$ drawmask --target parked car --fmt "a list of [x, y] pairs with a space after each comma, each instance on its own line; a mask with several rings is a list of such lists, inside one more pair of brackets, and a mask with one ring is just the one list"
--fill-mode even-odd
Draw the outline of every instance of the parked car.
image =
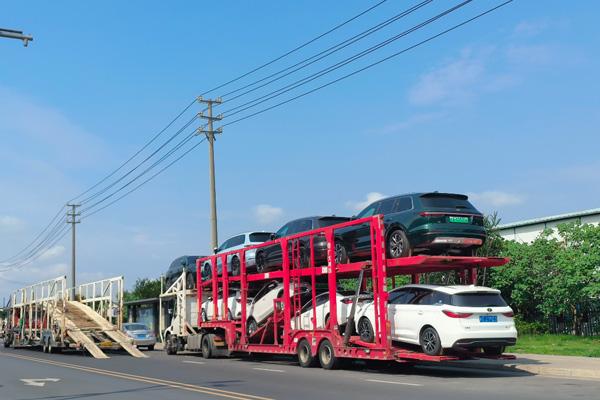
[[192, 289], [196, 288], [196, 260], [206, 256], [182, 256], [177, 258], [172, 262], [165, 275], [165, 289], [168, 289], [182, 274], [184, 267], [186, 270], [186, 283], [187, 289]]
[[138, 347], [147, 347], [148, 350], [154, 350], [156, 342], [156, 337], [154, 333], [144, 324], [140, 323], [124, 323], [122, 326], [122, 330], [130, 339], [132, 343]]
[[[272, 232], [256, 231], [254, 232], [248, 232], [233, 236], [221, 244], [215, 251], [216, 254], [238, 250], [265, 242], [271, 240]], [[238, 254], [231, 254], [227, 256], [227, 270], [231, 275], [235, 276], [240, 274], [241, 263]], [[256, 263], [255, 264], [256, 249], [251, 249], [245, 253], [247, 269], [251, 270], [255, 269]], [[202, 272], [202, 279], [208, 279], [212, 274], [212, 269], [210, 259], [203, 263]], [[217, 258], [217, 272], [220, 276], [222, 272], [221, 258]]]
[[[350, 313], [355, 292], [338, 290], [336, 294], [336, 310], [338, 324], [342, 333], [344, 332], [344, 328]], [[329, 292], [325, 292], [315, 296], [316, 325], [316, 329], [325, 329], [329, 321], [330, 309]], [[292, 329], [313, 330], [313, 325], [312, 321], [313, 315], [312, 297], [308, 302], [304, 304], [298, 317], [292, 319], [291, 323]], [[374, 299], [371, 293], [361, 292], [357, 301], [357, 308], [366, 301]], [[298, 329], [296, 326], [297, 322], [298, 320]]]
[[[227, 299], [228, 313], [227, 319], [230, 320], [239, 319], [241, 315], [241, 295], [239, 289], [229, 289], [229, 295]], [[202, 321], [207, 321], [211, 320], [214, 314], [214, 306], [213, 297], [209, 296], [202, 304], [201, 309], [201, 315]], [[219, 312], [218, 315], [222, 315], [223, 299], [222, 292], [220, 292], [217, 299], [217, 304]], [[252, 300], [251, 298], [246, 301], [250, 304]]]
[[[334, 216], [316, 216], [303, 218], [291, 221], [282, 226], [272, 237], [273, 240], [292, 235], [349, 221], [351, 218]], [[258, 273], [281, 267], [282, 263], [282, 252], [280, 243], [275, 244], [257, 249], [256, 256], [256, 269]], [[313, 241], [315, 261], [317, 265], [325, 263], [327, 259], [327, 243], [323, 235], [317, 235]], [[299, 246], [300, 263], [304, 267], [308, 266], [310, 254], [309, 238], [301, 238]], [[292, 252], [291, 245], [287, 245], [291, 260]]]
[[[391, 323], [391, 334], [393, 340], [422, 346], [422, 351], [429, 355], [440, 355], [447, 349], [465, 349], [482, 348], [486, 354], [498, 355], [504, 352], [505, 347], [516, 343], [517, 335], [512, 310], [502, 297], [499, 290], [485, 287], [461, 285], [449, 286], [423, 285], [407, 285], [388, 292], [388, 317]], [[356, 316], [356, 330], [364, 342], [374, 341], [374, 302], [368, 302], [361, 307]]]
[[[274, 299], [283, 298], [284, 290], [284, 286], [282, 282], [275, 281], [271, 281], [261, 288], [251, 300], [247, 310], [247, 331], [249, 336], [256, 332], [261, 325], [274, 313]], [[311, 291], [310, 285], [301, 282], [299, 290], [301, 298], [301, 303], [305, 303], [310, 295]], [[290, 296], [293, 296], [293, 285], [290, 283]]]
[[[418, 253], [461, 255], [471, 256], [476, 248], [480, 247], [486, 240], [486, 233], [483, 222], [483, 216], [468, 200], [467, 195], [446, 193], [431, 192], [409, 194], [391, 197], [373, 202], [358, 214], [355, 218], [363, 218], [379, 214], [384, 214], [385, 238], [388, 258], [406, 257]], [[336, 233], [336, 258], [343, 262], [364, 260], [371, 257], [370, 230], [368, 224], [339, 229]]]

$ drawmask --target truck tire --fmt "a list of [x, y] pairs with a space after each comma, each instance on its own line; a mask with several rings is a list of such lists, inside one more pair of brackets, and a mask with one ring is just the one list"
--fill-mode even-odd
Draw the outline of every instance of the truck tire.
[[214, 341], [214, 335], [212, 334], [205, 334], [202, 339], [201, 347], [202, 357], [206, 359], [210, 359], [210, 358], [214, 357], [215, 350]]
[[340, 360], [335, 354], [334, 348], [331, 342], [327, 338], [321, 342], [319, 347], [318, 354], [320, 364], [322, 368], [330, 370], [338, 368], [340, 364]]
[[308, 368], [315, 367], [317, 363], [317, 359], [312, 355], [312, 351], [311, 347], [309, 343], [306, 339], [302, 339], [298, 344], [297, 351], [298, 361], [300, 366], [304, 368]]
[[177, 344], [177, 340], [176, 336], [172, 335], [167, 335], [165, 342], [165, 349], [167, 354], [170, 355], [176, 355], [177, 353], [177, 349], [178, 345]]

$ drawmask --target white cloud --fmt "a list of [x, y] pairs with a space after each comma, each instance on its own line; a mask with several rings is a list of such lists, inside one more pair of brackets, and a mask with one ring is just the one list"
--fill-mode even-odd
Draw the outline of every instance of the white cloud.
[[24, 225], [23, 221], [18, 218], [13, 216], [9, 216], [5, 215], [6, 216], [0, 216], [0, 230], [13, 231], [22, 229]]
[[370, 192], [366, 194], [366, 199], [362, 201], [350, 201], [346, 202], [346, 206], [350, 209], [355, 211], [359, 211], [363, 209], [371, 203], [386, 197], [384, 194], [377, 192]]
[[43, 261], [51, 259], [56, 258], [64, 254], [65, 250], [65, 247], [61, 245], [57, 245], [50, 248], [43, 253], [39, 258], [40, 261]]
[[443, 118], [447, 114], [442, 112], [433, 112], [427, 113], [415, 114], [404, 120], [396, 123], [388, 124], [378, 131], [378, 133], [388, 134], [395, 133], [412, 130], [418, 126], [430, 122]]
[[500, 207], [516, 205], [523, 203], [524, 197], [520, 195], [505, 192], [501, 191], [491, 190], [493, 191], [486, 191], [478, 193], [468, 193], [470, 200], [480, 205], [485, 206]]
[[281, 208], [266, 204], [260, 204], [254, 207], [254, 215], [259, 224], [269, 224], [274, 222], [281, 218], [283, 214], [283, 209]]

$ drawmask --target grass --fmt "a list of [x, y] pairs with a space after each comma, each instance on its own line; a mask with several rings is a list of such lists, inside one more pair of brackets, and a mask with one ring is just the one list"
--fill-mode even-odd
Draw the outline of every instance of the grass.
[[507, 352], [522, 353], [552, 355], [581, 356], [588, 357], [600, 357], [600, 337], [585, 337], [566, 335], [562, 335], [540, 334], [541, 335], [525, 335], [519, 336], [516, 346], [508, 347]]

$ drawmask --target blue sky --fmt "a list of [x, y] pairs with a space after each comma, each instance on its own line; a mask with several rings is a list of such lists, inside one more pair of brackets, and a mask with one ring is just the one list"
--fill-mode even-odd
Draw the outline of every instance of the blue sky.
[[[516, 1], [492, 14], [366, 72], [277, 109], [226, 128], [216, 144], [216, 159], [220, 239], [251, 229], [273, 230], [291, 218], [319, 214], [353, 215], [368, 198], [407, 192], [435, 190], [468, 193], [481, 211], [498, 211], [505, 222], [597, 207], [600, 196], [599, 124], [600, 120], [598, 25], [594, 19], [600, 8], [595, 2]], [[0, 258], [8, 257], [28, 243], [66, 201], [95, 183], [132, 154], [198, 94], [275, 57], [372, 5], [372, 1], [319, 2], [279, 2], [267, 1], [196, 2], [15, 2], [4, 4], [0, 27], [21, 29], [35, 37], [27, 49], [15, 40], [0, 40]], [[129, 287], [137, 277], [158, 277], [179, 254], [207, 254], [209, 245], [207, 149], [203, 145], [142, 189], [78, 226], [80, 281], [124, 274]], [[297, 53], [250, 77], [257, 79], [333, 45], [417, 3], [389, 1], [368, 14]], [[69, 264], [69, 244], [66, 240], [20, 271], [0, 274], [0, 295], [5, 296], [21, 284], [65, 274]], [[430, 26], [306, 87], [312, 87], [411, 45], [500, 2], [478, 0]], [[293, 81], [400, 32], [456, 3], [435, 1], [419, 11], [287, 80]]]

